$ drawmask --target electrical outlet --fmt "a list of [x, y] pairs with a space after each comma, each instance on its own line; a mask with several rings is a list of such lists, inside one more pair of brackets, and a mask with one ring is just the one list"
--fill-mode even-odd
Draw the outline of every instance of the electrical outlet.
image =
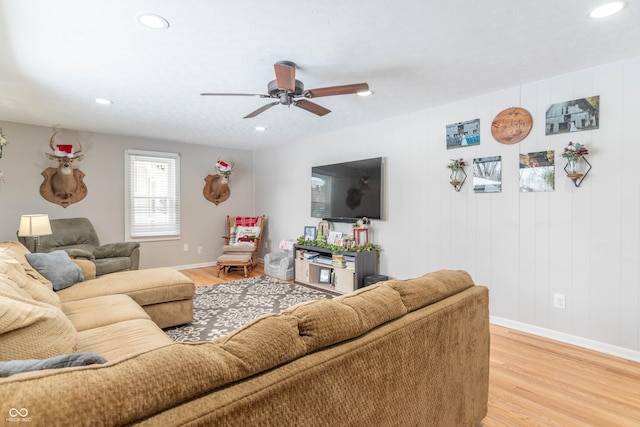
[[204, 253], [203, 252], [203, 247], [198, 247], [197, 249], [197, 253], [200, 254]]
[[183, 246], [183, 251], [185, 251], [185, 252], [189, 250], [189, 246], [188, 243], [185, 243]]
[[563, 309], [567, 308], [566, 307], [565, 295], [563, 294], [554, 294], [553, 297], [553, 304], [554, 308]]

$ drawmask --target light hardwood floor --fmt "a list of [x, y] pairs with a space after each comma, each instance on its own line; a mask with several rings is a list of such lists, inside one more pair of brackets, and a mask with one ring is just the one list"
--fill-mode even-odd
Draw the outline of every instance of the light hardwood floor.
[[[491, 330], [490, 378], [488, 414], [482, 423], [483, 427], [555, 426], [590, 426], [605, 427], [640, 426], [640, 364], [506, 328], [492, 325]], [[245, 278], [242, 272], [233, 272], [216, 277], [216, 266], [181, 271], [200, 286]], [[263, 269], [261, 264], [250, 273], [251, 277], [264, 275]]]

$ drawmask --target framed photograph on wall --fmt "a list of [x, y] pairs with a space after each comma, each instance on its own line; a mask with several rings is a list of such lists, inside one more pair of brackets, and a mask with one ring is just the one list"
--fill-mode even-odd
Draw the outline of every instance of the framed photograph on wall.
[[304, 229], [304, 239], [307, 240], [315, 240], [316, 238], [317, 228], [314, 226], [305, 226]]
[[478, 119], [446, 125], [446, 143], [447, 149], [478, 145], [480, 144], [480, 120]]
[[550, 105], [546, 112], [545, 134], [550, 135], [595, 129], [599, 129], [599, 95], [554, 104]]
[[492, 193], [501, 192], [501, 156], [492, 156], [494, 157], [476, 158], [473, 159], [473, 178], [474, 192], [479, 193]]
[[331, 269], [327, 268], [321, 268], [319, 272], [319, 283], [326, 284], [330, 284], [331, 282]]
[[545, 192], [554, 191], [555, 183], [554, 150], [549, 151], [545, 151], [522, 154], [520, 154], [519, 164], [520, 180], [519, 187], [521, 192]]

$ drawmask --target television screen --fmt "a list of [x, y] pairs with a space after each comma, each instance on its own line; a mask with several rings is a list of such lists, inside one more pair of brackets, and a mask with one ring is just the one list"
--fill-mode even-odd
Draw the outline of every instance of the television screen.
[[382, 169], [383, 161], [382, 157], [374, 158], [328, 165], [312, 167], [311, 188], [311, 216], [315, 218], [323, 218], [338, 221], [342, 220], [350, 222], [354, 218], [366, 217], [370, 219], [381, 219], [382, 205]]

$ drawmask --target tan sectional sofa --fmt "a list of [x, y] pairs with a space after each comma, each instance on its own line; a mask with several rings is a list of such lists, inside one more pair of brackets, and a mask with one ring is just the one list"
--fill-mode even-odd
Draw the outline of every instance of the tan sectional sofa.
[[[51, 283], [30, 265], [25, 256], [30, 253], [21, 243], [13, 241], [0, 243], [0, 360], [27, 359], [41, 359], [68, 353], [96, 352], [110, 361], [174, 343], [160, 328], [189, 323], [193, 317], [193, 298], [195, 291], [195, 284], [181, 273], [169, 268], [160, 268], [113, 273], [79, 282], [57, 292], [53, 292]], [[90, 261], [78, 261], [86, 277], [91, 277], [95, 272]]]
[[[127, 311], [123, 329], [87, 336], [92, 348], [106, 357], [108, 363], [23, 373], [0, 379], [0, 413], [18, 418], [27, 413], [29, 425], [83, 425], [100, 426], [123, 425], [178, 426], [184, 425], [219, 426], [474, 426], [481, 422], [487, 411], [489, 362], [488, 289], [474, 284], [470, 276], [462, 271], [439, 271], [414, 279], [382, 282], [333, 299], [300, 304], [277, 314], [263, 316], [226, 336], [207, 343], [185, 344], [170, 343], [155, 335], [151, 345], [143, 335], [149, 333], [143, 311]], [[125, 296], [112, 295], [106, 307], [92, 301], [80, 309], [73, 300], [60, 303], [66, 318], [78, 328], [76, 343], [81, 349], [88, 348], [81, 338], [84, 331], [103, 328], [101, 324], [122, 316], [116, 312]], [[42, 302], [38, 309], [53, 310], [54, 306]], [[112, 345], [130, 348], [127, 355], [123, 348], [111, 350]], [[94, 312], [95, 316], [85, 316], [84, 311]], [[135, 347], [137, 340], [148, 343]]]

